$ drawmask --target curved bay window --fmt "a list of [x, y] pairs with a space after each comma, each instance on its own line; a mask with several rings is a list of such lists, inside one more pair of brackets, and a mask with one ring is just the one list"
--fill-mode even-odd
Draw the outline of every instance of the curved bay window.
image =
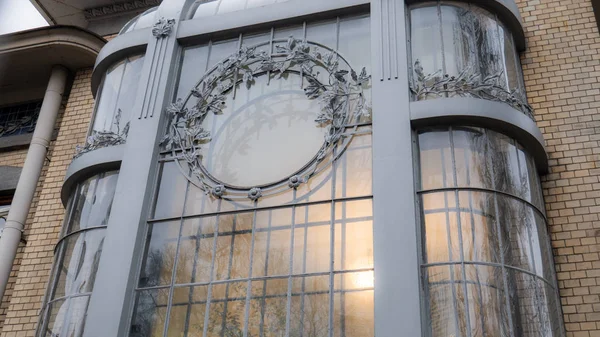
[[447, 97], [472, 97], [503, 102], [533, 118], [532, 110], [526, 100], [520, 62], [512, 34], [499, 20], [497, 16], [483, 9], [471, 4], [448, 2], [430, 2], [411, 7], [410, 14], [411, 34], [412, 70], [411, 90], [415, 101]]
[[93, 288], [104, 239], [106, 227], [111, 208], [117, 182], [118, 172], [114, 171], [96, 175], [80, 183], [75, 190], [68, 203], [61, 238], [55, 248], [55, 260], [45, 306], [41, 310], [42, 316], [38, 329], [38, 336], [82, 336], [88, 303]]
[[537, 171], [530, 155], [512, 139], [490, 130], [464, 127], [451, 127], [420, 131], [418, 138], [420, 154], [420, 198], [422, 215], [422, 268], [426, 306], [431, 336], [562, 336], [560, 305], [553, 266], [553, 259]]
[[129, 123], [131, 116], [131, 111], [134, 104], [140, 79], [140, 75], [144, 60], [144, 56], [131, 56], [121, 61], [109, 68], [102, 81], [97, 94], [94, 116], [92, 120], [90, 133], [83, 147], [78, 147], [76, 157], [86, 152], [103, 147], [124, 144], [126, 140], [129, 128]]
[[[154, 211], [149, 221], [144, 256], [137, 290], [136, 305], [130, 336], [332, 336], [373, 336], [373, 233], [371, 167], [371, 122], [367, 113], [369, 101], [370, 23], [368, 16], [353, 16], [241, 35], [236, 40], [212, 41], [185, 49], [176, 101], [169, 109], [172, 115], [163, 142]], [[318, 102], [336, 102], [330, 115], [324, 114]]]

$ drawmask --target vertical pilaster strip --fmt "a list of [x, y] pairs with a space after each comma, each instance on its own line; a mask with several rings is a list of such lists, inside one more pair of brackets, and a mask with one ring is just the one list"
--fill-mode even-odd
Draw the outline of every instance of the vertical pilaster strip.
[[372, 42], [373, 94], [373, 139], [374, 229], [375, 295], [375, 330], [377, 336], [421, 336], [421, 322], [417, 224], [413, 169], [412, 138], [409, 107], [408, 66], [406, 21], [404, 0], [374, 0], [371, 2]]
[[164, 0], [157, 12], [158, 21], [148, 39], [147, 56], [142, 71], [139, 88], [132, 113], [136, 118], [132, 119], [124, 154], [124, 160], [121, 166], [101, 259], [99, 264], [95, 288], [90, 301], [84, 334], [85, 337], [107, 336], [125, 336], [129, 334], [131, 315], [134, 304], [134, 293], [138, 270], [138, 263], [141, 258], [141, 243], [151, 205], [151, 196], [158, 166], [157, 162], [160, 134], [163, 130], [164, 120], [163, 108], [170, 103], [171, 93], [168, 89], [173, 87], [176, 58], [179, 50], [176, 35], [184, 0]]

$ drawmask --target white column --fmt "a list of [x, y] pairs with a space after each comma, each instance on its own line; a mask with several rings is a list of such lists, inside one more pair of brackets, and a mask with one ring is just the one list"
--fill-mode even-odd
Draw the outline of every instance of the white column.
[[22, 234], [24, 226], [44, 163], [62, 100], [68, 74], [68, 70], [62, 66], [53, 67], [37, 122], [23, 168], [17, 186], [12, 203], [0, 240], [0, 300], [4, 294]]

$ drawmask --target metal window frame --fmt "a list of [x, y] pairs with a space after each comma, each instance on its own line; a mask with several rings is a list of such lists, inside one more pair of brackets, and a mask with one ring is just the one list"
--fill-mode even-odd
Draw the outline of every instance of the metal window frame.
[[[100, 262], [97, 279], [104, 287], [95, 289], [90, 301], [84, 337], [94, 337], [98, 335], [126, 336], [129, 332], [137, 270], [141, 261], [142, 241], [156, 188], [155, 183], [158, 172], [158, 141], [166, 119], [160, 111], [172, 100], [178, 73], [178, 62], [184, 46], [201, 40], [279, 24], [297, 22], [306, 17], [326, 17], [354, 11], [366, 11], [370, 5], [371, 29], [371, 58], [373, 73], [372, 99], [374, 112], [373, 125], [373, 181], [375, 288], [375, 328], [377, 336], [397, 335], [397, 326], [403, 326], [403, 333], [409, 336], [421, 336], [423, 320], [420, 292], [420, 224], [417, 220], [418, 204], [414, 158], [415, 142], [413, 137], [416, 117], [412, 116], [408, 85], [409, 71], [407, 47], [409, 41], [406, 4], [415, 1], [387, 0], [297, 0], [194, 20], [186, 20], [192, 0], [164, 0], [155, 17], [176, 20], [170, 31], [153, 35], [151, 28], [136, 30], [118, 36], [109, 42], [98, 56], [92, 79], [92, 92], [96, 93], [103, 74], [112, 63], [130, 55], [146, 52], [140, 83], [133, 108], [131, 127], [127, 144], [114, 149], [108, 148], [91, 152], [75, 160], [71, 172], [100, 171], [107, 168], [94, 152], [116, 152], [110, 156], [113, 167], [121, 157], [119, 179], [105, 243], [105, 252]], [[511, 28], [521, 29], [513, 0], [491, 0], [491, 7], [513, 17]], [[428, 118], [423, 124], [438, 123], [440, 119]]]
[[[549, 231], [545, 231], [546, 251], [542, 251], [542, 245], [538, 241], [538, 247], [542, 254], [541, 259], [545, 258], [550, 265], [544, 267], [550, 269], [553, 278], [548, 280], [542, 268], [542, 276], [536, 273], [535, 261], [533, 261], [534, 272], [529, 271], [505, 262], [503, 250], [507, 245], [501, 241], [503, 236], [499, 235], [500, 262], [478, 261], [466, 261], [463, 255], [464, 250], [461, 226], [459, 198], [459, 192], [468, 192], [469, 198], [469, 209], [465, 209], [473, 215], [474, 211], [471, 199], [473, 192], [488, 194], [493, 197], [493, 207], [495, 212], [492, 216], [496, 219], [496, 232], [501, 234], [501, 228], [498, 199], [501, 197], [518, 202], [538, 215], [547, 227], [548, 220], [542, 205], [536, 205], [531, 201], [517, 195], [504, 191], [498, 190], [496, 186], [482, 187], [462, 186], [458, 185], [453, 136], [453, 130], [463, 127], [450, 123], [443, 126], [415, 128], [413, 135], [415, 142], [415, 176], [418, 181], [415, 185], [417, 198], [416, 202], [418, 206], [418, 221], [420, 240], [419, 254], [420, 276], [423, 285], [421, 289], [422, 301], [422, 320], [426, 326], [431, 326], [430, 315], [427, 302], [429, 298], [425, 272], [429, 267], [444, 266], [461, 266], [463, 281], [454, 280], [454, 270], [449, 270], [451, 284], [461, 284], [465, 287], [463, 292], [467, 293], [466, 283], [465, 265], [478, 266], [488, 266], [501, 268], [503, 276], [502, 284], [505, 293], [506, 309], [509, 314], [507, 323], [512, 336], [518, 327], [512, 320], [513, 312], [509, 295], [510, 291], [508, 279], [508, 271], [525, 274], [548, 285], [554, 293], [556, 308], [551, 307], [552, 301], [546, 301], [548, 312], [554, 309], [559, 319], [556, 323], [562, 336], [566, 335], [562, 316], [562, 307], [560, 303], [559, 285], [557, 280]], [[446, 225], [449, 229], [449, 215], [451, 211], [455, 212], [457, 217], [460, 258], [452, 258], [451, 250], [450, 231], [448, 230], [449, 261], [425, 263], [425, 244], [426, 236], [422, 234], [425, 223], [425, 212], [422, 201], [422, 196], [443, 193], [445, 201], [445, 207], [437, 210], [446, 212]], [[451, 164], [452, 176], [448, 178], [453, 180], [454, 186], [421, 189], [420, 179], [421, 175], [420, 148], [418, 144], [419, 130], [435, 132], [444, 131], [448, 133], [448, 146], [451, 150]], [[527, 233], [529, 250], [534, 252], [533, 234], [528, 226]], [[456, 207], [448, 206], [447, 193], [453, 193]], [[483, 132], [486, 138], [486, 144], [490, 146], [490, 138], [487, 131], [492, 130], [484, 127]], [[455, 305], [454, 310], [456, 328], [458, 331], [458, 310]], [[511, 139], [518, 153], [519, 144], [515, 139]], [[432, 332], [425, 328], [423, 336], [429, 336]], [[468, 300], [465, 296], [465, 308], [469, 312]], [[494, 176], [494, 166], [490, 162], [489, 166]], [[541, 312], [540, 303], [536, 303], [538, 312]], [[456, 299], [455, 288], [452, 287], [453, 297]], [[519, 176], [524, 177], [518, 164]], [[471, 179], [467, 166], [467, 179]], [[467, 329], [471, 328], [467, 316]], [[538, 181], [540, 173], [534, 172]], [[489, 153], [484, 159], [490, 161]], [[542, 291], [537, 285], [535, 291]], [[532, 156], [528, 151], [524, 149], [527, 155]], [[528, 174], [525, 179], [531, 178]], [[547, 329], [552, 330], [552, 325]], [[493, 178], [491, 183], [495, 185]], [[467, 334], [471, 335], [470, 329]]]

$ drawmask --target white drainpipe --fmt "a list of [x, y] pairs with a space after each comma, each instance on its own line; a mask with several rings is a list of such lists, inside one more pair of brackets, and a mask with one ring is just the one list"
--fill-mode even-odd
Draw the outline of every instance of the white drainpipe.
[[45, 160], [64, 92], [68, 74], [68, 70], [62, 66], [53, 66], [37, 122], [11, 205], [0, 240], [0, 302], [3, 297], [21, 238], [24, 227]]

